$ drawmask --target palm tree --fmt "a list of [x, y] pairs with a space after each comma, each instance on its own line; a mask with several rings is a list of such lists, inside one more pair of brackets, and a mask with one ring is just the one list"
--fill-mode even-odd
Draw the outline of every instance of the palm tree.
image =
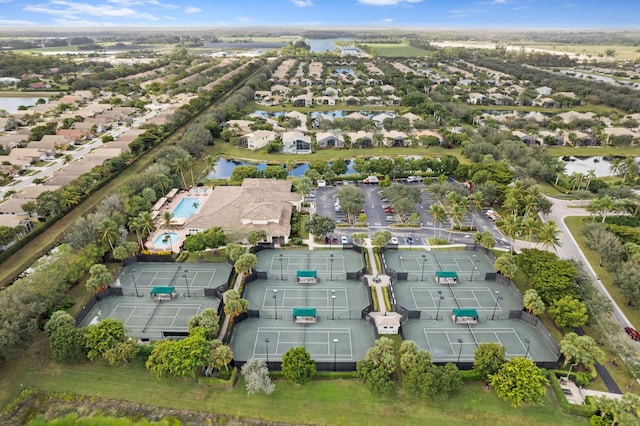
[[602, 223], [604, 223], [608, 214], [614, 211], [616, 207], [616, 202], [608, 195], [606, 195], [598, 200], [597, 203], [599, 210], [602, 214]]
[[536, 233], [538, 240], [542, 245], [544, 247], [548, 249], [550, 246], [555, 252], [557, 249], [561, 244], [558, 236], [560, 232], [555, 221], [554, 220], [550, 220], [541, 224]]
[[[434, 204], [436, 203], [430, 205], [429, 209], [429, 213], [432, 215], [434, 223], [438, 223], [438, 233], [437, 238], [440, 238], [441, 232], [442, 223], [443, 223], [447, 215], [445, 208], [440, 204]], [[435, 235], [435, 230], [434, 233]]]
[[200, 176], [201, 178], [203, 174], [215, 173], [215, 167], [216, 159], [212, 155], [208, 155], [203, 158], [204, 167], [205, 166], [202, 171]]
[[156, 230], [156, 225], [150, 213], [150, 212], [140, 212], [136, 219], [138, 223], [140, 228], [141, 238], [146, 238], [152, 233]]
[[555, 185], [557, 186], [561, 174], [564, 174], [566, 170], [566, 164], [562, 159], [558, 158], [553, 158], [550, 165], [552, 169], [556, 176]]
[[516, 197], [511, 195], [509, 195], [505, 200], [503, 204], [503, 207], [509, 210], [510, 210], [512, 215], [517, 216], [520, 205]]
[[288, 170], [291, 177], [293, 176], [293, 170], [295, 169], [296, 165], [296, 160], [292, 158], [288, 158], [286, 161], [286, 167]]
[[195, 164], [195, 160], [194, 157], [190, 156], [186, 158], [185, 163], [190, 173], [191, 180], [192, 186], [195, 186], [195, 181], [193, 173], [193, 168]]
[[587, 183], [585, 188], [588, 190], [591, 181], [596, 178], [595, 170], [593, 169], [589, 169], [586, 174]]
[[108, 243], [112, 251], [113, 251], [115, 243], [119, 236], [119, 227], [117, 223], [111, 219], [106, 218], [100, 223], [97, 228], [98, 237], [103, 244]]
[[532, 193], [528, 192], [524, 195], [523, 199], [524, 209], [524, 216], [525, 218], [529, 216], [532, 212], [535, 212], [539, 202], [539, 200], [538, 196], [537, 196]]
[[511, 242], [510, 251], [512, 254], [514, 250], [515, 238], [520, 227], [519, 218], [514, 214], [506, 216], [503, 220], [502, 229]]
[[623, 176], [622, 180], [621, 185], [624, 185], [625, 181], [628, 176], [634, 176], [638, 174], [638, 165], [636, 162], [635, 157], [626, 157], [623, 162], [622, 165]]
[[162, 216], [162, 227], [168, 230], [166, 232], [165, 234], [169, 239], [171, 249], [172, 251], [172, 242], [170, 238], [170, 234], [168, 233], [174, 229], [173, 218], [173, 213], [169, 211], [165, 211]]
[[174, 161], [173, 168], [174, 172], [179, 174], [182, 180], [184, 189], [185, 188], [187, 188], [187, 184], [184, 176], [184, 172], [187, 168], [187, 159], [185, 158], [179, 158]]
[[140, 233], [141, 229], [141, 224], [138, 216], [131, 218], [128, 223], [129, 230], [135, 232], [136, 234], [137, 241], [140, 248], [143, 248], [143, 243], [142, 238]]
[[480, 191], [477, 191], [470, 195], [471, 206], [472, 208], [472, 217], [471, 226], [473, 229], [474, 221], [476, 217], [477, 211], [481, 210], [485, 202], [484, 194]]
[[521, 229], [524, 234], [527, 235], [527, 241], [531, 244], [529, 244], [531, 248], [532, 244], [532, 237], [538, 228], [538, 222], [535, 217], [530, 216], [528, 217], [524, 217], [521, 222]]
[[301, 197], [302, 201], [304, 201], [304, 198], [310, 193], [312, 184], [311, 185], [311, 180], [307, 177], [302, 177], [296, 181], [295, 186], [296, 191]]
[[460, 227], [465, 212], [463, 206], [457, 203], [456, 203], [451, 206], [450, 205], [449, 214], [451, 218], [451, 227], [448, 241], [450, 241], [454, 226]]
[[622, 172], [623, 168], [623, 158], [619, 157], [613, 157], [611, 160], [609, 168], [610, 172], [615, 175], [619, 175]]
[[580, 172], [575, 172], [571, 174], [570, 178], [570, 182], [572, 185], [572, 190], [579, 190], [583, 176]]

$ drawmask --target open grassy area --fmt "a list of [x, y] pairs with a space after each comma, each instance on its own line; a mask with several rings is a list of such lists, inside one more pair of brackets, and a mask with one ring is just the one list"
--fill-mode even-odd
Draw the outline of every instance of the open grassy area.
[[461, 155], [461, 148], [449, 149], [437, 147], [431, 147], [427, 148], [423, 147], [391, 148], [384, 147], [380, 148], [354, 149], [328, 149], [318, 150], [310, 154], [300, 154], [293, 157], [289, 154], [270, 154], [264, 149], [254, 151], [243, 149], [219, 141], [212, 147], [207, 147], [207, 154], [211, 155], [248, 161], [253, 162], [266, 162], [274, 164], [284, 164], [288, 158], [293, 158], [299, 162], [305, 162], [317, 160], [326, 161], [331, 161], [337, 159], [343, 159], [365, 157], [371, 157], [388, 156], [386, 157], [420, 155], [424, 156], [439, 157], [447, 154], [457, 156], [462, 163], [470, 163], [470, 161]]
[[629, 60], [634, 60], [640, 58], [640, 52], [637, 46], [625, 45], [596, 45], [574, 44], [563, 44], [559, 43], [555, 44], [527, 43], [523, 45], [527, 47], [565, 53], [578, 54], [590, 56], [595, 58], [604, 57], [607, 50], [611, 49], [615, 50], [615, 58]]
[[[6, 365], [8, 374], [0, 380], [3, 406], [9, 396], [13, 397], [20, 386], [35, 386], [45, 391], [68, 392], [100, 398], [124, 399], [140, 404], [225, 414], [230, 416], [247, 417], [301, 424], [366, 425], [376, 422], [383, 424], [397, 424], [401, 420], [402, 425], [424, 425], [427, 418], [429, 424], [456, 425], [461, 422], [485, 425], [538, 425], [542, 424], [569, 425], [587, 424], [586, 420], [561, 414], [552, 396], [547, 395], [544, 406], [527, 406], [515, 409], [497, 397], [494, 392], [484, 389], [481, 384], [469, 384], [464, 386], [460, 395], [445, 404], [413, 400], [402, 394], [394, 397], [380, 398], [372, 396], [366, 388], [356, 380], [343, 379], [314, 381], [304, 387], [282, 380], [276, 380], [276, 391], [271, 395], [262, 394], [247, 396], [242, 382], [231, 391], [210, 388], [200, 385], [193, 379], [157, 379], [144, 368], [141, 360], [125, 368], [113, 368], [101, 363], [85, 363], [77, 365], [61, 365], [45, 362], [46, 350], [43, 346], [41, 354]], [[47, 345], [43, 337], [39, 345]], [[8, 385], [13, 387], [7, 392]]]
[[378, 56], [401, 57], [419, 57], [426, 56], [429, 52], [423, 49], [417, 48], [402, 44], [380, 44], [376, 43], [368, 44], [365, 43], [365, 45], [373, 49]]

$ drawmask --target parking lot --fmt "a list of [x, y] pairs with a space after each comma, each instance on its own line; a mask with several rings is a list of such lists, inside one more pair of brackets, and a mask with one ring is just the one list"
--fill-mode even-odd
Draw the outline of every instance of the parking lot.
[[[360, 183], [359, 188], [365, 193], [364, 210], [369, 225], [368, 229], [338, 226], [331, 239], [337, 238], [336, 243], [340, 243], [343, 236], [347, 237], [348, 242], [352, 242], [350, 236], [355, 232], [368, 232], [370, 236], [377, 231], [384, 230], [390, 230], [394, 239], [392, 243], [407, 246], [428, 246], [428, 238], [438, 237], [455, 243], [472, 244], [474, 232], [463, 233], [455, 232], [450, 235], [451, 224], [447, 221], [441, 224], [434, 223], [433, 218], [428, 212], [430, 205], [435, 201], [428, 191], [421, 191], [422, 201], [414, 207], [420, 215], [421, 225], [415, 228], [391, 228], [392, 224], [399, 223], [399, 217], [393, 212], [385, 211], [385, 207], [392, 207], [390, 203], [384, 199], [380, 193], [382, 189], [377, 185], [368, 185]], [[316, 213], [320, 215], [334, 218], [337, 224], [347, 223], [347, 215], [336, 208], [337, 192], [344, 184], [340, 181], [337, 186], [320, 187], [314, 190], [314, 196], [306, 200], [310, 202], [315, 202]], [[478, 230], [490, 230], [494, 235], [498, 247], [508, 247], [508, 240], [501, 236], [493, 223], [483, 213], [479, 212], [473, 221]], [[472, 225], [472, 212], [468, 211], [462, 223], [464, 225]], [[422, 189], [426, 188], [425, 183], [408, 183], [407, 185]], [[354, 185], [353, 181], [349, 181], [348, 185]]]

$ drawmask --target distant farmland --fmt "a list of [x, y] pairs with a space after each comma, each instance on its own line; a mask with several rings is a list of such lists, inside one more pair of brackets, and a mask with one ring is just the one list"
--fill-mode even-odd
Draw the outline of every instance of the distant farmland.
[[375, 53], [379, 56], [398, 57], [419, 57], [427, 55], [429, 52], [425, 50], [401, 44], [374, 44], [365, 44], [376, 52]]

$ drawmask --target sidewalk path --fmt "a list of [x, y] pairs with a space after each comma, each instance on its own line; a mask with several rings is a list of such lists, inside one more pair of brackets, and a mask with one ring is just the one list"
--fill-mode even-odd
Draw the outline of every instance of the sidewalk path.
[[[368, 281], [370, 287], [375, 287], [378, 301], [379, 311], [382, 315], [387, 313], [385, 301], [383, 294], [383, 287], [389, 286], [390, 282], [390, 277], [386, 275], [380, 275], [375, 260], [375, 256], [370, 238], [366, 238], [363, 243], [363, 248], [367, 248], [373, 275], [365, 275], [365, 277]], [[378, 282], [375, 281], [376, 276]]]
[[[229, 324], [230, 317], [225, 315], [225, 318], [220, 330], [218, 337], [218, 339], [222, 342], [226, 334]], [[245, 274], [238, 274], [234, 283], [233, 288], [234, 290], [239, 291], [241, 284]], [[248, 245], [245, 252], [248, 253], [250, 248]]]

